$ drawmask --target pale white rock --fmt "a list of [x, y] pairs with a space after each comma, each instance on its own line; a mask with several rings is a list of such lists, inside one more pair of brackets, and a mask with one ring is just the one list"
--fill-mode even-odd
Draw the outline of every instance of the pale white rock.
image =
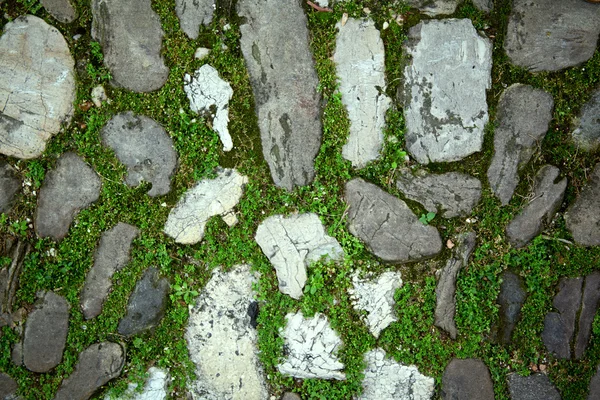
[[237, 216], [236, 216], [235, 212], [231, 211], [222, 216], [223, 221], [230, 227], [235, 226], [238, 222]]
[[143, 388], [142, 392], [136, 392], [137, 385], [134, 383], [130, 383], [124, 394], [120, 396], [114, 396], [109, 393], [104, 399], [107, 400], [163, 400], [167, 398], [168, 393], [167, 391], [170, 378], [168, 372], [156, 367], [151, 367], [148, 371], [149, 376]]
[[206, 57], [210, 53], [210, 49], [201, 47], [197, 48], [194, 54], [194, 56], [195, 58], [200, 60]]
[[95, 106], [97, 107], [101, 107], [103, 102], [106, 102], [108, 99], [104, 88], [102, 85], [98, 85], [92, 89], [91, 96], [92, 101]]

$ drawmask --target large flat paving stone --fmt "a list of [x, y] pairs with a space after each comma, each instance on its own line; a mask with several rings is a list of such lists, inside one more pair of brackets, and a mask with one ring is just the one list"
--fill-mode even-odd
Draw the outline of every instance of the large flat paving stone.
[[0, 160], [0, 213], [8, 213], [12, 206], [15, 196], [21, 187], [21, 181], [18, 176], [17, 171], [7, 162]]
[[175, 10], [180, 22], [181, 29], [190, 39], [197, 39], [200, 25], [208, 26], [212, 21], [216, 5], [214, 0], [175, 0]]
[[508, 374], [508, 383], [510, 395], [512, 400], [561, 400], [560, 394], [549, 379], [547, 375], [538, 373], [527, 376], [522, 376], [515, 373]]
[[576, 243], [586, 246], [596, 246], [600, 245], [600, 163], [595, 166], [593, 171], [590, 175], [588, 183], [581, 191], [578, 197], [565, 214], [566, 226], [571, 233]]
[[41, 0], [41, 3], [46, 10], [57, 20], [62, 23], [69, 23], [74, 21], [77, 17], [77, 13], [70, 1], [71, 0]]
[[493, 383], [487, 366], [480, 359], [455, 359], [450, 361], [445, 370], [442, 379], [441, 399], [445, 400], [493, 400], [494, 396]]
[[578, 147], [585, 150], [596, 150], [600, 144], [600, 88], [595, 90], [591, 98], [582, 108], [580, 116], [576, 120], [575, 128], [572, 134], [575, 142]]

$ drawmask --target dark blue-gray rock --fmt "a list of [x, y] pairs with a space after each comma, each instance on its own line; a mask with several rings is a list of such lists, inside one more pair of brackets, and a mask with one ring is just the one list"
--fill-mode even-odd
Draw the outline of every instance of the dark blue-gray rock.
[[16, 171], [9, 163], [0, 160], [0, 213], [8, 213], [12, 207], [15, 196], [21, 187], [21, 182]]
[[494, 400], [494, 395], [493, 385], [489, 371], [486, 365], [480, 359], [455, 359], [450, 361], [445, 370], [442, 379], [441, 398], [445, 400]]
[[499, 316], [499, 322], [493, 328], [492, 333], [495, 341], [503, 344], [507, 344], [511, 343], [512, 337], [512, 333], [521, 316], [521, 308], [525, 301], [527, 295], [524, 283], [520, 276], [511, 271], [504, 271], [501, 276], [501, 282], [500, 292], [496, 301], [500, 305]]
[[589, 393], [587, 399], [588, 400], [595, 400], [600, 399], [600, 367], [599, 367], [596, 373], [591, 379], [589, 387]]
[[513, 84], [503, 92], [499, 99], [494, 138], [494, 155], [490, 166], [487, 172], [489, 183], [493, 192], [500, 200], [503, 206], [508, 204], [519, 181], [518, 172], [531, 158], [538, 143], [544, 138], [552, 118], [553, 100], [552, 96], [546, 92], [528, 85]]
[[594, 167], [594, 171], [590, 174], [588, 183], [584, 187], [575, 201], [565, 214], [565, 218], [566, 226], [571, 233], [576, 243], [586, 246], [596, 246], [600, 245], [600, 163]]
[[41, 0], [41, 3], [46, 10], [50, 14], [57, 20], [62, 23], [69, 23], [74, 21], [77, 17], [77, 13], [69, 0]]
[[508, 374], [508, 384], [511, 397], [511, 400], [561, 400], [560, 394], [549, 379], [547, 375], [539, 373], [528, 376], [522, 376], [515, 373]]
[[127, 307], [127, 312], [124, 318], [120, 322], [118, 328], [119, 335], [127, 336], [132, 336], [155, 327], [160, 322], [164, 315], [167, 301], [167, 295], [170, 287], [166, 278], [160, 278], [158, 270], [150, 266], [144, 273], [142, 277], [137, 283], [133, 292], [129, 299]]
[[190, 39], [197, 39], [200, 25], [208, 26], [212, 21], [216, 5], [215, 4], [215, 0], [176, 0], [175, 5], [175, 10], [179, 19], [181, 29]]
[[403, 201], [389, 194], [378, 187], [359, 178], [346, 182], [344, 198], [348, 205], [348, 228], [351, 234], [363, 241], [372, 253], [386, 262], [398, 264], [418, 261], [435, 256], [443, 249], [440, 235], [435, 227], [424, 225]]
[[419, 9], [420, 11], [429, 16], [446, 15], [454, 13], [459, 2], [458, 0], [407, 0], [406, 3], [411, 6]]
[[67, 234], [71, 224], [79, 212], [90, 205], [98, 199], [100, 194], [101, 182], [97, 174], [75, 153], [69, 152], [64, 154], [59, 158], [55, 168], [47, 173], [40, 191], [35, 218], [35, 228], [37, 235], [43, 238], [49, 237], [57, 241], [63, 239]]
[[592, 325], [600, 300], [600, 272], [596, 271], [585, 277], [585, 280], [581, 305], [581, 310], [579, 314], [579, 324], [578, 326], [574, 349], [574, 354], [577, 359], [582, 358], [591, 336]]
[[4, 373], [0, 373], [0, 399], [7, 400], [11, 400], [16, 397], [16, 393], [18, 386], [15, 380], [8, 375]]
[[315, 174], [314, 161], [321, 145], [322, 127], [320, 119], [320, 97], [317, 91], [318, 80], [309, 46], [307, 19], [299, 2], [295, 0], [241, 0], [237, 2], [238, 15], [246, 20], [240, 27], [242, 35], [240, 45], [245, 60], [253, 90], [262, 143], [263, 154], [269, 166], [273, 180], [277, 186], [291, 190], [295, 187], [307, 185], [312, 182]]
[[591, 58], [596, 48], [600, 31], [600, 8], [595, 4], [579, 0], [564, 0], [560, 1], [550, 0], [514, 0], [509, 19], [504, 48], [512, 63], [535, 72], [540, 71], [555, 71], [580, 64]]
[[596, 89], [591, 98], [582, 108], [580, 116], [576, 119], [575, 128], [572, 134], [575, 142], [579, 148], [589, 151], [597, 149], [600, 144], [600, 89]]

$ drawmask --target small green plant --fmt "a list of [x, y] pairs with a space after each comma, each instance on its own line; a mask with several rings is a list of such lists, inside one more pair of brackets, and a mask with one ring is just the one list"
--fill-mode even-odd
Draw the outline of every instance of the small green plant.
[[11, 224], [11, 228], [14, 234], [21, 236], [25, 236], [27, 232], [28, 226], [27, 222], [26, 220], [22, 220], [20, 221], [16, 221]]
[[426, 225], [427, 225], [435, 218], [436, 214], [437, 213], [431, 212], [426, 213], [428, 214], [421, 214], [419, 221]]
[[187, 282], [183, 282], [180, 284], [175, 284], [171, 287], [174, 289], [174, 293], [170, 295], [171, 299], [173, 302], [178, 299], [182, 298], [186, 304], [191, 304], [194, 298], [199, 295], [198, 291], [194, 290], [190, 287]]
[[26, 7], [25, 12], [30, 14], [34, 14], [38, 12], [42, 7], [42, 4], [40, 3], [36, 0], [17, 0], [17, 2], [25, 6]]

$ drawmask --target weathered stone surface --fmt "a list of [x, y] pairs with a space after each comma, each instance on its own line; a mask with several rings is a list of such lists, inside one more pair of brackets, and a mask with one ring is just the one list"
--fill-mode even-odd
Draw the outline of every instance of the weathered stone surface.
[[579, 324], [578, 326], [574, 349], [574, 354], [577, 359], [582, 358], [591, 336], [592, 324], [597, 311], [600, 300], [600, 272], [596, 271], [585, 277], [585, 280], [581, 305], [581, 310], [579, 314]]
[[440, 252], [442, 248], [441, 238], [436, 228], [432, 226], [427, 226], [420, 222], [404, 202], [384, 191], [375, 185], [358, 178], [350, 181], [345, 185], [345, 200], [349, 204], [348, 217], [348, 228], [351, 233], [366, 243], [371, 252], [386, 262], [395, 263], [403, 263], [417, 261], [434, 256]]
[[200, 47], [198, 48], [197, 48], [194, 54], [194, 56], [195, 58], [200, 60], [204, 58], [209, 55], [211, 50], [207, 48]]
[[493, 8], [493, 0], [472, 0], [473, 4], [479, 9], [485, 12], [490, 12]]
[[593, 93], [591, 98], [583, 107], [580, 115], [577, 119], [575, 125], [576, 126], [572, 134], [575, 142], [579, 148], [586, 150], [596, 150], [600, 145], [600, 88]]
[[560, 173], [559, 169], [550, 165], [546, 165], [539, 170], [536, 176], [533, 192], [533, 198], [527, 203], [525, 207], [508, 225], [506, 231], [509, 241], [513, 247], [523, 247], [542, 231], [543, 226], [549, 224], [558, 210], [562, 202], [567, 185], [567, 177], [555, 183]]
[[527, 376], [522, 376], [512, 372], [508, 377], [508, 384], [511, 397], [512, 400], [561, 400], [561, 397], [559, 393], [547, 376], [547, 375], [538, 373]]
[[[137, 391], [137, 384], [133, 383], [129, 383], [126, 392], [117, 397], [118, 400], [163, 400], [167, 399], [168, 391], [167, 393], [170, 376], [167, 371], [154, 367], [148, 368], [148, 378], [141, 392]], [[105, 395], [104, 400], [113, 400], [116, 398], [109, 393], [110, 394]]]
[[[205, 112], [212, 121], [212, 126], [219, 136], [223, 145], [223, 151], [230, 151], [233, 147], [233, 143], [228, 130], [229, 114], [228, 104], [233, 95], [233, 91], [230, 84], [220, 78], [217, 70], [212, 66], [205, 64], [196, 71], [193, 77], [187, 74], [184, 77], [184, 89], [190, 102], [190, 108], [197, 113]], [[213, 113], [210, 109], [214, 107], [217, 110]]]
[[599, 398], [600, 398], [600, 367], [599, 367], [596, 373], [592, 378], [590, 382], [589, 389], [589, 393], [587, 399], [588, 400], [595, 400]]
[[298, 394], [291, 392], [286, 392], [281, 399], [282, 400], [302, 400], [301, 398]]
[[15, 380], [8, 375], [4, 373], [0, 373], [0, 399], [10, 400], [15, 397], [18, 386]]
[[64, 23], [69, 23], [74, 21], [77, 17], [77, 13], [69, 0], [41, 0], [41, 3], [46, 10], [58, 21]]
[[445, 400], [494, 400], [494, 395], [493, 385], [489, 371], [486, 365], [480, 359], [455, 359], [450, 361], [444, 372], [442, 380], [442, 390], [441, 397]]
[[264, 220], [259, 226], [254, 238], [277, 272], [280, 291], [298, 300], [302, 295], [302, 291], [307, 279], [306, 268], [313, 262], [317, 261], [324, 256], [330, 260], [338, 260], [344, 257], [343, 250], [335, 238], [328, 235], [318, 216], [313, 213], [287, 216], [275, 215]]
[[428, 174], [424, 170], [420, 170], [413, 174], [407, 167], [401, 170], [396, 183], [397, 188], [408, 198], [416, 201], [420, 203], [430, 212], [440, 213], [445, 218], [449, 218], [469, 215], [480, 199], [482, 187], [481, 182], [477, 179], [465, 174], [454, 172], [450, 172], [443, 174]]
[[26, 15], [7, 23], [4, 27], [4, 32], [0, 37], [0, 101], [2, 107], [0, 114], [0, 154], [27, 159], [39, 157], [44, 150], [47, 142], [52, 136], [60, 131], [62, 124], [68, 124], [73, 114], [73, 104], [75, 96], [74, 62], [67, 43], [59, 31], [39, 18], [31, 15]]
[[286, 314], [287, 323], [285, 329], [281, 332], [284, 338], [288, 356], [283, 363], [277, 366], [280, 373], [303, 379], [313, 378], [345, 380], [344, 365], [337, 359], [337, 352], [342, 343], [338, 335], [329, 325], [327, 318], [318, 312], [314, 317], [305, 319], [300, 311], [295, 314]]
[[94, 258], [94, 264], [87, 275], [80, 301], [81, 308], [85, 319], [90, 319], [99, 315], [102, 311], [103, 304], [107, 297], [112, 286], [112, 277], [114, 273], [122, 269], [129, 261], [130, 256], [131, 242], [139, 235], [139, 231], [136, 227], [120, 222], [110, 230], [102, 234], [99, 245]]
[[413, 7], [417, 8], [425, 14], [430, 16], [434, 16], [454, 13], [459, 2], [458, 0], [407, 0], [406, 3]]
[[268, 399], [268, 393], [266, 383], [258, 357], [256, 323], [257, 305], [252, 287], [258, 279], [252, 274], [248, 265], [240, 265], [228, 272], [222, 272], [218, 269], [213, 270], [213, 275], [191, 310], [188, 325], [185, 336], [192, 360], [196, 366], [196, 379], [191, 385], [192, 399], [218, 400], [227, 398], [236, 399]]
[[175, 5], [175, 10], [180, 21], [181, 30], [191, 39], [197, 39], [199, 32], [199, 28], [200, 24], [207, 26], [212, 22], [215, 7], [215, 0], [176, 0]]
[[521, 308], [525, 301], [527, 295], [524, 283], [521, 277], [511, 271], [504, 271], [501, 276], [502, 283], [500, 288], [500, 292], [496, 301], [500, 305], [499, 318], [499, 323], [493, 327], [493, 332], [494, 338], [498, 343], [507, 344], [511, 343], [511, 339], [512, 333], [516, 325], [520, 318], [521, 312]]
[[21, 187], [21, 182], [16, 171], [9, 163], [0, 160], [0, 213], [8, 213], [11, 208], [15, 196]]
[[186, 192], [184, 196], [170, 213], [163, 231], [178, 243], [193, 244], [202, 240], [205, 226], [209, 218], [216, 215], [225, 215], [237, 205], [243, 193], [243, 188], [249, 179], [233, 169], [218, 170], [216, 179], [206, 179], [201, 181], [195, 186]]
[[573, 239], [579, 244], [586, 246], [596, 246], [600, 245], [600, 163], [594, 167], [588, 182], [579, 195], [576, 200], [566, 213], [565, 216], [566, 226], [573, 236]]
[[22, 272], [25, 259], [32, 247], [25, 240], [21, 240], [8, 235], [4, 235], [0, 237], [0, 257], [6, 257], [11, 261], [0, 268], [0, 328], [7, 325], [11, 326], [13, 322], [21, 322], [24, 313], [24, 309], [15, 310], [15, 305], [16, 293]]
[[91, 92], [91, 99], [95, 106], [97, 107], [101, 107], [104, 102], [106, 102], [110, 103], [110, 102], [106, 94], [106, 92], [103, 86], [101, 85], [97, 85], [99, 86], [94, 87]]
[[47, 173], [40, 191], [35, 219], [35, 229], [39, 237], [50, 237], [54, 240], [60, 240], [66, 236], [72, 222], [80, 211], [87, 207], [98, 199], [100, 194], [101, 182], [97, 174], [75, 153], [69, 152], [63, 154], [58, 160], [56, 168]]
[[263, 153], [271, 171], [271, 175], [276, 185], [290, 190], [297, 186], [303, 186], [312, 183], [315, 174], [314, 160], [320, 148], [322, 132], [320, 117], [320, 97], [317, 92], [318, 81], [308, 43], [308, 33], [306, 17], [297, 0], [241, 0], [237, 3], [238, 15], [247, 19], [240, 27], [242, 36], [240, 44], [252, 85], [257, 109], [258, 122], [261, 133]]
[[133, 292], [129, 299], [127, 307], [127, 312], [124, 318], [120, 322], [118, 328], [119, 335], [127, 336], [132, 336], [155, 327], [163, 317], [165, 312], [167, 300], [167, 296], [170, 286], [166, 278], [161, 278], [157, 269], [150, 267], [144, 273], [142, 277], [137, 283]]
[[404, 79], [403, 98], [406, 123], [406, 147], [419, 163], [456, 161], [481, 150], [485, 125], [488, 121], [488, 109], [486, 101], [486, 90], [491, 86], [491, 44], [489, 39], [480, 37], [469, 19], [445, 19], [424, 21], [410, 29], [406, 50], [411, 59], [404, 71]]
[[336, 26], [339, 32], [337, 36], [336, 47], [333, 57], [340, 82], [339, 89], [342, 95], [342, 101], [347, 110], [350, 121], [350, 129], [348, 141], [342, 148], [343, 157], [352, 162], [353, 167], [362, 168], [369, 162], [379, 158], [383, 142], [383, 133], [386, 112], [392, 101], [384, 94], [385, 84], [385, 75], [384, 46], [379, 33], [372, 20], [360, 20], [351, 18], [343, 26], [340, 21]]
[[503, 205], [508, 204], [519, 181], [518, 170], [529, 161], [533, 154], [535, 145], [543, 139], [548, 129], [549, 123], [552, 119], [553, 99], [551, 95], [544, 91], [528, 85], [513, 84], [503, 92], [499, 99], [494, 138], [494, 155], [487, 174], [491, 188]]
[[151, 0], [122, 1], [118, 0], [92, 0], [92, 37], [102, 45], [104, 57], [104, 62], [111, 72], [114, 84], [136, 92], [149, 92], [160, 89], [165, 83], [168, 77], [169, 71], [161, 55], [162, 38], [164, 34], [158, 17], [151, 7]]
[[90, 346], [79, 355], [79, 360], [73, 373], [63, 381], [54, 399], [55, 400], [85, 400], [92, 396], [95, 391], [110, 380], [120, 375], [122, 369], [125, 363], [125, 347], [119, 344], [110, 342], [102, 342]]
[[596, 4], [592, 4], [579, 0], [565, 0], [558, 2], [551, 0], [530, 1], [526, 0], [515, 0], [510, 14], [504, 47], [506, 52], [513, 64], [527, 68], [534, 72], [541, 71], [554, 71], [580, 64], [591, 58], [595, 50], [600, 32], [600, 10]]
[[148, 193], [151, 197], [167, 194], [170, 190], [170, 181], [177, 164], [177, 154], [174, 148], [172, 139], [160, 125], [151, 118], [141, 115], [136, 115], [131, 112], [116, 114], [105, 126], [101, 132], [102, 143], [112, 149], [120, 161], [127, 166], [126, 184], [130, 186], [137, 186], [143, 181], [151, 182], [152, 186]]

